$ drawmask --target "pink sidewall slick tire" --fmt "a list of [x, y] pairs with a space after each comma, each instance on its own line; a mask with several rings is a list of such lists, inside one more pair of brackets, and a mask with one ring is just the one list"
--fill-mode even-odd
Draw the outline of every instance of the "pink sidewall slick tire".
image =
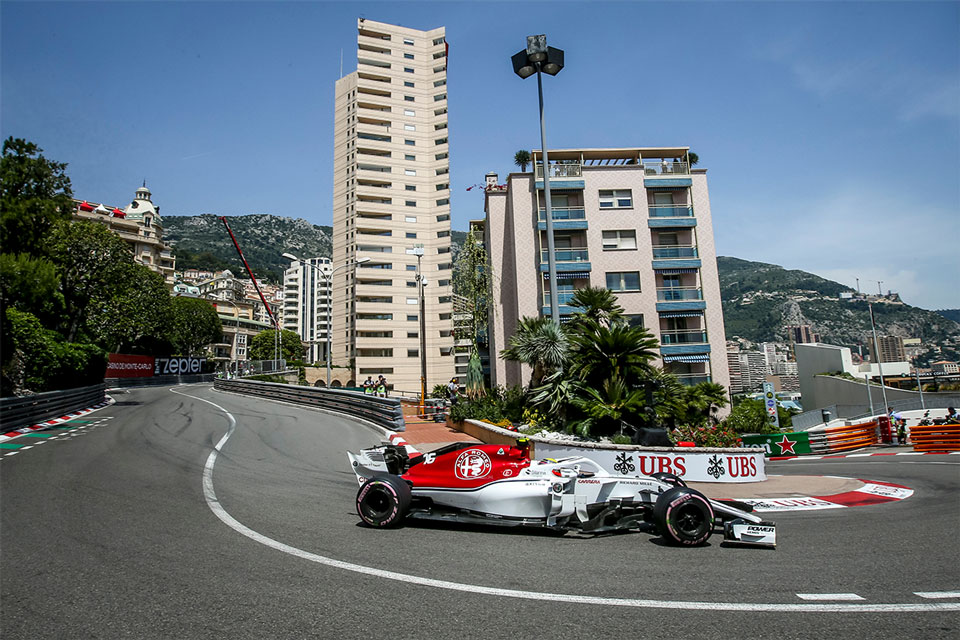
[[398, 476], [384, 475], [367, 480], [359, 489], [356, 500], [357, 512], [364, 523], [371, 527], [382, 528], [397, 527], [402, 523], [408, 513], [411, 501], [411, 491], [409, 486]]
[[704, 545], [712, 533], [714, 522], [714, 515], [708, 499], [700, 493], [686, 487], [674, 487], [661, 494], [654, 505], [653, 514], [654, 521], [665, 541], [673, 545], [686, 546]]

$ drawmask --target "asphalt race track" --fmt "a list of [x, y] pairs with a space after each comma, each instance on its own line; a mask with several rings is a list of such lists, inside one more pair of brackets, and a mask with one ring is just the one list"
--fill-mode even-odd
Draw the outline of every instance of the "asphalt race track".
[[0, 634], [4, 638], [538, 638], [548, 637], [955, 638], [960, 634], [960, 456], [880, 457], [769, 463], [768, 473], [849, 476], [904, 484], [917, 492], [907, 500], [865, 507], [769, 514], [778, 524], [778, 550], [723, 547], [717, 534], [706, 548], [670, 548], [646, 533], [589, 538], [535, 531], [417, 524], [382, 532], [361, 527], [352, 503], [358, 486], [343, 453], [380, 443], [380, 431], [348, 419], [288, 405], [217, 392], [207, 385], [136, 389], [114, 395], [118, 403], [32, 438], [30, 448], [0, 450]]

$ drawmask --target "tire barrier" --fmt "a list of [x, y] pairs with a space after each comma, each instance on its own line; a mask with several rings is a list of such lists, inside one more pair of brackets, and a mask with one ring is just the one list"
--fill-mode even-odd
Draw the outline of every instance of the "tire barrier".
[[27, 396], [2, 398], [0, 402], [0, 423], [5, 431], [10, 431], [95, 405], [103, 401], [105, 397], [105, 384], [65, 390], [46, 392]]
[[[878, 423], [874, 421], [852, 425], [833, 427], [828, 427], [821, 432], [825, 435], [827, 453], [834, 453], [841, 452], [877, 444], [877, 429]], [[811, 442], [815, 435], [811, 433]]]
[[877, 444], [877, 421], [872, 421], [858, 424], [822, 428], [817, 430], [768, 434], [743, 435], [744, 446], [748, 448], [759, 448], [765, 450], [767, 457], [818, 455], [837, 453]]
[[357, 392], [236, 379], [232, 380], [214, 379], [214, 389], [246, 395], [262, 397], [329, 410], [355, 417], [361, 417], [393, 431], [404, 431], [405, 427], [400, 398], [381, 398]]
[[960, 423], [939, 425], [919, 425], [910, 427], [909, 437], [915, 451], [920, 452], [943, 451], [960, 451]]

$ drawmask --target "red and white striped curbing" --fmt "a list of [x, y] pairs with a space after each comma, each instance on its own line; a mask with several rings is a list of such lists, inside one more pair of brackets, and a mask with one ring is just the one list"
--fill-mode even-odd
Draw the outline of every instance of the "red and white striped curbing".
[[906, 452], [882, 452], [860, 453], [821, 455], [787, 456], [775, 456], [766, 459], [770, 461], [795, 460], [813, 460], [864, 457], [881, 456], [911, 456], [934, 455], [960, 455], [960, 452], [935, 451], [933, 452], [920, 452], [908, 451]]
[[390, 440], [391, 444], [398, 446], [402, 446], [406, 449], [407, 453], [410, 458], [416, 457], [422, 455], [422, 453], [406, 442], [404, 438], [399, 434], [394, 433], [390, 435], [388, 439]]
[[104, 401], [94, 406], [53, 419], [0, 434], [0, 443], [17, 437], [21, 435], [53, 426], [75, 419], [112, 404], [116, 401], [108, 395]]
[[739, 499], [739, 501], [752, 505], [755, 512], [800, 511], [818, 510], [861, 506], [866, 506], [903, 500], [913, 495], [914, 491], [908, 487], [892, 483], [860, 479], [865, 485], [857, 490], [826, 496], [803, 496], [779, 498], [755, 498]]

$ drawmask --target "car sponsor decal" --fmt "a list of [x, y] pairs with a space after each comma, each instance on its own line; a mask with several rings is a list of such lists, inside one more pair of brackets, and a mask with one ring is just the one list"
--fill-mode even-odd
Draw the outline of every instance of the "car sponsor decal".
[[492, 466], [489, 456], [483, 451], [479, 449], [467, 449], [458, 456], [454, 466], [455, 474], [457, 478], [465, 480], [472, 480], [482, 478], [489, 474]]

